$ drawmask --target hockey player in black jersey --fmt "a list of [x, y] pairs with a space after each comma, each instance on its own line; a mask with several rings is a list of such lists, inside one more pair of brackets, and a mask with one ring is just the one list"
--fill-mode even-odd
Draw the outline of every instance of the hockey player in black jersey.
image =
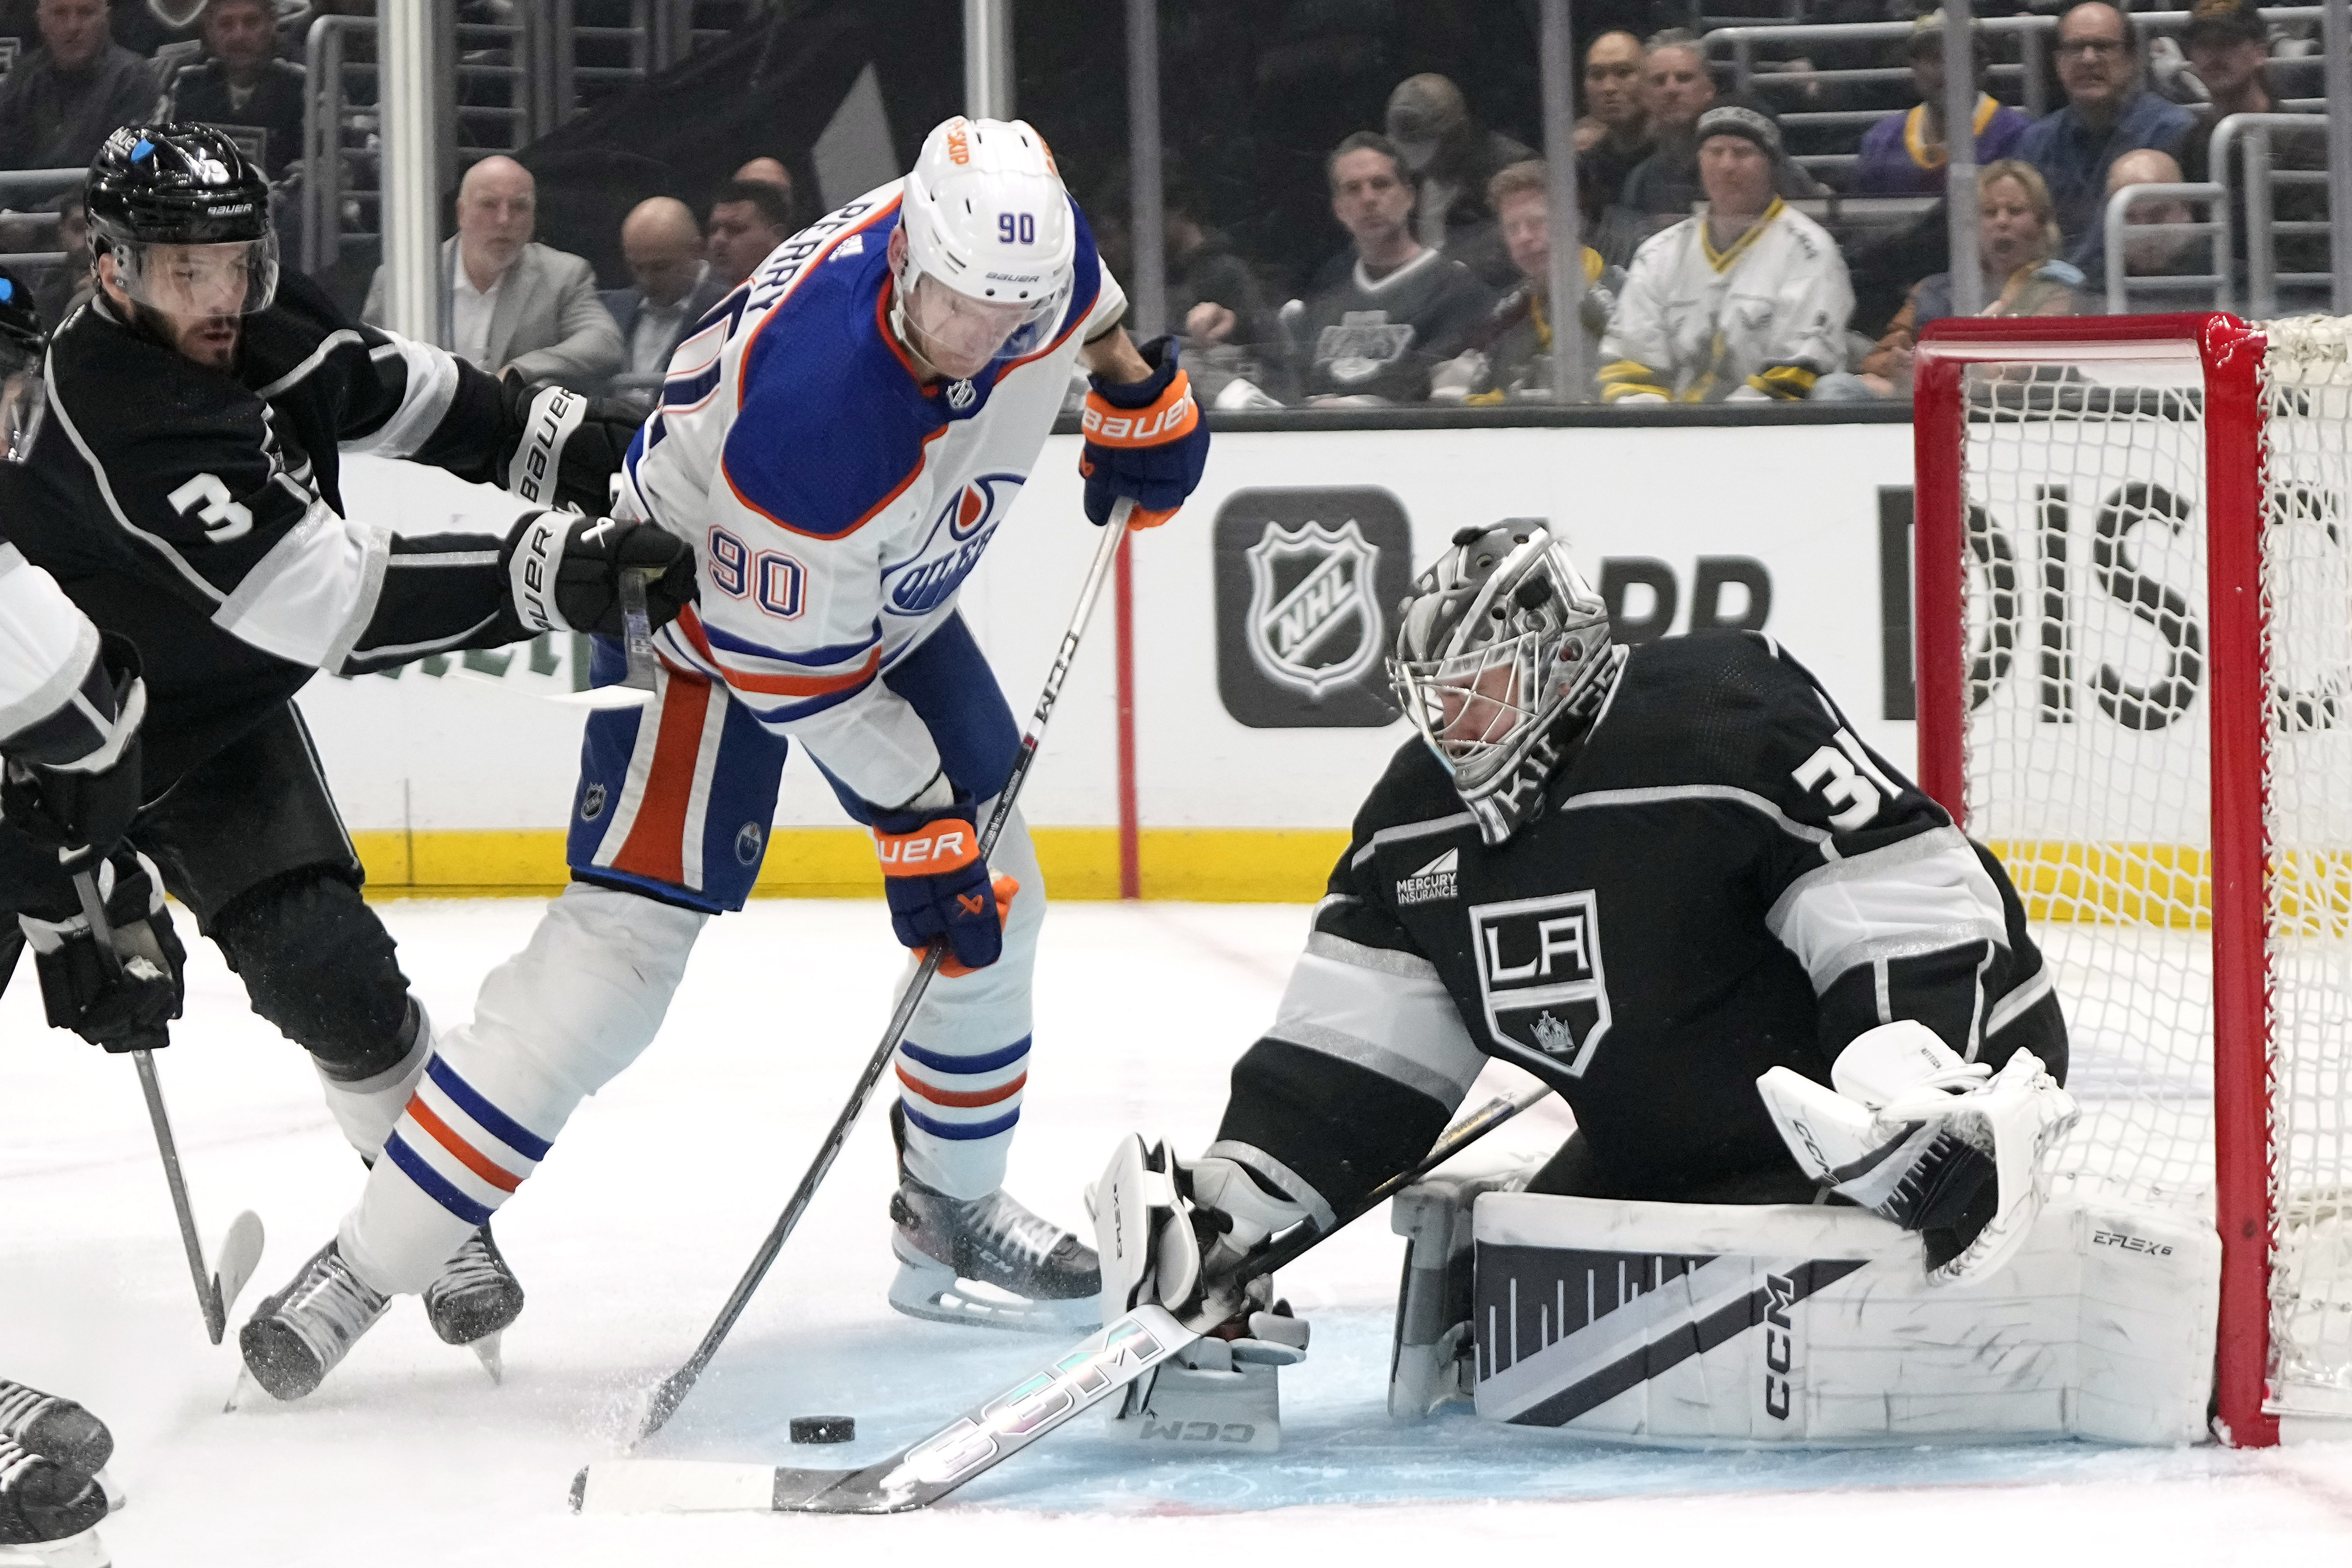
[[[374, 1156], [430, 1054], [431, 1028], [398, 966], [391, 938], [360, 896], [362, 872], [291, 698], [320, 668], [349, 675], [435, 653], [502, 644], [551, 630], [619, 632], [618, 578], [643, 570], [656, 625], [671, 619], [692, 593], [691, 549], [652, 528], [603, 519], [610, 477], [635, 428], [635, 411], [494, 379], [442, 350], [349, 320], [306, 278], [280, 275], [263, 180], [226, 137], [202, 125], [121, 129], [93, 162], [87, 190], [99, 288], [52, 335], [36, 425], [0, 473], [0, 533], [50, 572], [97, 627], [137, 642], [148, 681], [144, 804], [128, 833], [245, 981], [255, 1010], [312, 1054], [335, 1120], [363, 1157]], [[530, 513], [507, 534], [391, 535], [347, 517], [339, 482], [344, 451], [416, 461], [588, 513]], [[456, 1254], [425, 1304], [443, 1338], [468, 1343], [512, 1321], [522, 1293], [484, 1233]]]
[[1625, 648], [1612, 644], [1605, 608], [1545, 528], [1517, 523], [1464, 529], [1405, 601], [1391, 674], [1420, 735], [1398, 753], [1361, 809], [1271, 1028], [1239, 1061], [1216, 1140], [1182, 1176], [1211, 1279], [1268, 1235], [1305, 1220], [1323, 1226], [1429, 1149], [1489, 1056], [1517, 1064], [1556, 1089], [1574, 1111], [1578, 1129], [1528, 1184], [1538, 1193], [1671, 1203], [1804, 1203], [1822, 1186], [1925, 1236], [1929, 1269], [1950, 1279], [1997, 1267], [2036, 1211], [2032, 1160], [2070, 1122], [2064, 1022], [2015, 893], [1998, 862], [1857, 736], [1807, 672], [1766, 636], [1714, 631]]

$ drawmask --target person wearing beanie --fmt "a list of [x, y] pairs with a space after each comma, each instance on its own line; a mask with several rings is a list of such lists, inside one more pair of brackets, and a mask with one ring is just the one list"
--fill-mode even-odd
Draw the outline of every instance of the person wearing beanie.
[[1745, 103], [1727, 102], [1707, 110], [1696, 124], [1696, 157], [1708, 209], [1649, 239], [1636, 254], [1602, 347], [1599, 381], [1604, 402], [1799, 401], [1810, 395], [1818, 378], [1844, 369], [1843, 338], [1854, 300], [1844, 263], [1831, 237], [1813, 221], [1786, 207], [1775, 186], [1786, 159], [1778, 124], [1769, 114]]

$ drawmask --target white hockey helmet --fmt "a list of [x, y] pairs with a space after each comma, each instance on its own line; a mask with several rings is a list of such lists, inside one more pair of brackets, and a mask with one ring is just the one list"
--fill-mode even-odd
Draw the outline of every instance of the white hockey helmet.
[[1612, 643], [1607, 608], [1548, 528], [1534, 519], [1509, 519], [1489, 527], [1472, 525], [1455, 533], [1449, 549], [1420, 575], [1400, 609], [1398, 631], [1389, 672], [1398, 700], [1449, 776], [1489, 844], [1500, 843], [1542, 809], [1542, 787], [1561, 758], [1563, 746], [1600, 706], [1623, 654]]
[[933, 128], [903, 185], [899, 222], [906, 242], [893, 311], [910, 345], [944, 371], [970, 375], [993, 359], [1024, 357], [1051, 341], [1071, 296], [1076, 240], [1074, 213], [1048, 146], [1028, 123], [955, 117]]

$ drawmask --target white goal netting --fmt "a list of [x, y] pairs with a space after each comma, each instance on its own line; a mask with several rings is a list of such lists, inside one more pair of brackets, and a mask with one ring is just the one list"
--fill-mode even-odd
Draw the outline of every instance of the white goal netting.
[[2264, 611], [2262, 754], [2241, 762], [2266, 837], [2264, 969], [2249, 989], [2255, 1057], [2239, 1067], [2269, 1098], [2267, 1215], [2273, 1239], [2266, 1405], [2278, 1413], [2352, 1416], [2352, 320], [2273, 323], [2259, 382], [2260, 434], [2226, 424], [2209, 475], [2206, 371], [2191, 347], [2139, 360], [2036, 350], [2034, 361], [1972, 364], [1962, 382], [1969, 712], [1961, 735], [1968, 827], [2008, 865], [2054, 969], [2073, 1044], [2070, 1082], [2084, 1117], [2059, 1158], [2064, 1180], [2117, 1184], [2141, 1198], [2211, 1216], [2216, 1211], [2214, 939], [2211, 865], [2213, 647], [2207, 507], [2212, 486], [2259, 477], [2263, 522], [2259, 591]]

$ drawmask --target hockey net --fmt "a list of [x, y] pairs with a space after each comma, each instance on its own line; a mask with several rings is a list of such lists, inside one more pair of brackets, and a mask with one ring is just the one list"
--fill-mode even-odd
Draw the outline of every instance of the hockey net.
[[1922, 783], [2009, 867], [2054, 974], [2072, 1042], [2069, 1084], [2084, 1114], [2057, 1157], [2058, 1177], [2212, 1218], [2223, 1239], [2216, 1428], [2231, 1442], [2275, 1442], [2281, 1417], [2352, 1418], [2352, 319], [2247, 325], [2225, 315], [1938, 323], [1922, 342], [1917, 381], [1917, 661]]

